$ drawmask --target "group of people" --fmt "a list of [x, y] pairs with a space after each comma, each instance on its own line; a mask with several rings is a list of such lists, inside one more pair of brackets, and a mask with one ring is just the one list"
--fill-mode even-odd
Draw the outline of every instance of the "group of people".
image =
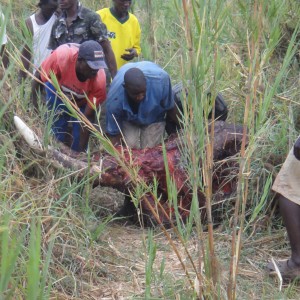
[[[22, 61], [25, 68], [20, 71], [19, 78], [25, 78], [30, 66], [31, 55], [34, 57], [33, 69], [36, 70], [32, 86], [32, 97], [34, 106], [38, 108], [40, 92], [45, 85], [46, 100], [47, 106], [53, 117], [52, 126], [52, 132], [59, 141], [69, 144], [72, 150], [78, 152], [85, 151], [88, 145], [89, 131], [72, 117], [67, 107], [59, 94], [59, 90], [63, 92], [63, 96], [71, 100], [85, 117], [93, 123], [95, 115], [95, 111], [106, 99], [106, 133], [115, 145], [123, 142], [129, 146], [137, 148], [152, 147], [160, 143], [164, 133], [164, 123], [165, 115], [171, 116], [177, 123], [176, 110], [169, 75], [157, 65], [151, 62], [126, 63], [137, 57], [141, 52], [140, 42], [141, 30], [137, 18], [129, 12], [131, 1], [113, 0], [111, 8], [104, 8], [96, 12], [85, 7], [77, 0], [40, 0], [37, 12], [29, 17], [26, 21], [26, 26], [33, 39], [33, 47], [25, 45], [22, 51]], [[71, 123], [72, 130], [71, 136], [68, 130]], [[107, 96], [106, 92], [106, 86], [110, 86]]]
[[[169, 75], [160, 67], [154, 63], [146, 61], [136, 62], [128, 62], [141, 54], [140, 40], [141, 30], [137, 18], [129, 12], [131, 0], [112, 0], [112, 6], [95, 12], [85, 7], [77, 0], [39, 0], [38, 10], [25, 21], [28, 32], [32, 37], [32, 46], [26, 44], [22, 51], [22, 61], [24, 66], [18, 75], [20, 79], [25, 78], [28, 71], [36, 73], [32, 91], [33, 104], [38, 108], [39, 96], [38, 91], [42, 89], [41, 82], [43, 82], [46, 95], [46, 104], [53, 116], [52, 130], [56, 138], [63, 143], [68, 143], [74, 152], [86, 151], [90, 132], [73, 118], [63, 100], [61, 92], [71, 101], [86, 118], [93, 122], [97, 108], [106, 100], [106, 134], [115, 146], [123, 143], [128, 147], [141, 149], [154, 146], [162, 142], [165, 130], [166, 119], [171, 119], [174, 125], [179, 126], [178, 107], [175, 102]], [[280, 271], [284, 279], [293, 279], [300, 275], [300, 193], [298, 182], [300, 175], [300, 139], [299, 137], [287, 158], [273, 185], [273, 190], [280, 194], [279, 200], [280, 210], [286, 226], [291, 246], [291, 256], [289, 260], [268, 264], [267, 268], [271, 272]], [[5, 49], [6, 39], [4, 15], [0, 14], [1, 21], [0, 40], [2, 62], [5, 68], [8, 64], [8, 58]], [[68, 126], [72, 124], [71, 143], [68, 137]], [[33, 56], [33, 64], [30, 63]]]

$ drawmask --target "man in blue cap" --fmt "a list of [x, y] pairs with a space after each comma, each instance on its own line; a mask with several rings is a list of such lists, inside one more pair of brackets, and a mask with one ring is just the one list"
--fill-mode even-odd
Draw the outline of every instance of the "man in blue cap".
[[[98, 42], [90, 40], [80, 44], [66, 44], [62, 45], [52, 52], [50, 56], [44, 60], [39, 71], [36, 75], [38, 79], [45, 83], [46, 91], [46, 101], [49, 111], [55, 114], [51, 128], [56, 138], [63, 143], [68, 143], [67, 131], [66, 129], [71, 121], [73, 129], [72, 134], [71, 149], [78, 152], [85, 150], [87, 146], [89, 137], [89, 131], [77, 120], [70, 116], [70, 112], [62, 100], [57, 94], [54, 82], [57, 81], [60, 89], [69, 100], [73, 102], [86, 118], [93, 122], [95, 115], [95, 110], [106, 98], [106, 79], [104, 69], [106, 67], [103, 50], [101, 46]], [[37, 106], [37, 92], [39, 85], [35, 79], [33, 90], [33, 101], [36, 108]]]

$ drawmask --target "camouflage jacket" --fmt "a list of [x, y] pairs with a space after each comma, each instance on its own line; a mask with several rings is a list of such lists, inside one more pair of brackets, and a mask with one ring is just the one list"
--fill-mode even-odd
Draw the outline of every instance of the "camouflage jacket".
[[108, 38], [106, 25], [102, 22], [98, 14], [89, 9], [79, 5], [78, 8], [78, 13], [76, 19], [74, 19], [69, 27], [67, 27], [66, 20], [66, 14], [64, 13], [60, 16], [54, 24], [52, 30], [49, 42], [48, 48], [54, 50], [59, 46], [66, 43], [76, 43], [80, 44], [87, 40], [94, 40], [100, 42]]

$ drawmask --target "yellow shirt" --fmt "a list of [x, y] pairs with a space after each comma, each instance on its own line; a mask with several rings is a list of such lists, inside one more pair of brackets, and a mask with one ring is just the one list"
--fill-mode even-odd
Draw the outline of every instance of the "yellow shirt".
[[128, 62], [121, 58], [121, 55], [128, 53], [124, 49], [134, 48], [136, 49], [138, 56], [141, 52], [140, 41], [141, 31], [139, 23], [137, 19], [133, 14], [129, 13], [129, 17], [127, 21], [121, 24], [111, 13], [109, 8], [105, 8], [97, 11], [100, 16], [103, 22], [107, 27], [109, 38], [116, 60], [118, 69], [122, 66]]

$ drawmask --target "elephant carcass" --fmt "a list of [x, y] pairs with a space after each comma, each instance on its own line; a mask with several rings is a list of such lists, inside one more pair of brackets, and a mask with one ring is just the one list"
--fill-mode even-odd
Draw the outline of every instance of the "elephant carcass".
[[[157, 189], [157, 193], [159, 200], [159, 204], [155, 196], [148, 192], [141, 197], [139, 204], [143, 214], [153, 217], [153, 211], [155, 211], [156, 217], [156, 222], [169, 222], [169, 217], [174, 218], [174, 207], [170, 203], [168, 195], [167, 176], [162, 146], [155, 146], [157, 147], [140, 150], [133, 149], [129, 150], [120, 146], [116, 148], [120, 155], [116, 158], [106, 153], [98, 153], [94, 154], [89, 164], [85, 161], [72, 158], [58, 150], [48, 149], [48, 155], [52, 160], [57, 161], [65, 167], [80, 170], [89, 170], [91, 175], [98, 175], [93, 182], [94, 186], [99, 185], [112, 187], [122, 191], [133, 191], [137, 184], [143, 182], [144, 186], [149, 186], [153, 184], [155, 178], [158, 184]], [[212, 189], [213, 194], [216, 199], [231, 195], [235, 190], [235, 176], [237, 168], [236, 160], [227, 159], [238, 153], [241, 144], [243, 127], [232, 124], [229, 124], [222, 121], [216, 121], [214, 125], [213, 153], [214, 167]], [[189, 183], [188, 176], [183, 164], [180, 146], [180, 138], [177, 136], [173, 136], [166, 141], [165, 145], [168, 170], [170, 176], [174, 182], [177, 190], [177, 208], [180, 216], [184, 221], [189, 214], [191, 203], [193, 196], [191, 187]], [[203, 192], [198, 189], [197, 196], [200, 208], [205, 206], [205, 196]], [[132, 175], [131, 169], [136, 169], [135, 175]], [[201, 166], [199, 166], [199, 172], [201, 172]]]

